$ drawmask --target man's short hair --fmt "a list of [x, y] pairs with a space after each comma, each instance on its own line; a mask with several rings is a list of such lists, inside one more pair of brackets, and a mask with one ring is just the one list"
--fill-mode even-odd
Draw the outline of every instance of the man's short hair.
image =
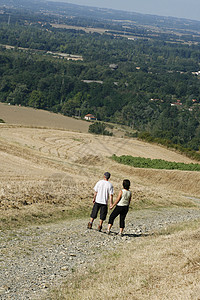
[[104, 175], [104, 177], [108, 180], [110, 178], [111, 174], [109, 172], [105, 172]]

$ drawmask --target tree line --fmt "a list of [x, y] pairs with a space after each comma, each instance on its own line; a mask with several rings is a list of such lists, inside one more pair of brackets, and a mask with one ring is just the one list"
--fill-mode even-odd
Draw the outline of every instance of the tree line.
[[[131, 41], [125, 38], [97, 34], [99, 33], [88, 34], [82, 31], [56, 29], [47, 24], [43, 27], [6, 24], [2, 23], [0, 27], [0, 44], [6, 44], [14, 46], [14, 50], [7, 50], [3, 47], [0, 48], [0, 101], [18, 105], [29, 106], [61, 113], [68, 116], [79, 116], [83, 118], [88, 112], [94, 114], [99, 121], [112, 122], [128, 125], [140, 132], [148, 132], [154, 137], [165, 138], [173, 142], [195, 150], [199, 150], [200, 140], [200, 94], [199, 77], [191, 73], [199, 70], [200, 56], [199, 45], [188, 45], [170, 44], [163, 41], [143, 40]], [[51, 51], [72, 54], [83, 55], [83, 61], [69, 61], [48, 55], [46, 51]], [[102, 81], [102, 83], [92, 82], [87, 84], [84, 80]], [[17, 47], [27, 48], [29, 50], [21, 50]], [[111, 64], [115, 64], [116, 68], [112, 69]], [[182, 105], [177, 105], [179, 99]]]

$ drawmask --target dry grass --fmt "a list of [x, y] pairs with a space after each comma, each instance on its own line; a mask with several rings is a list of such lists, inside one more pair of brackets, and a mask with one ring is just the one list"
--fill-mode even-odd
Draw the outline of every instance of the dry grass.
[[[1, 124], [0, 139], [0, 229], [25, 225], [32, 223], [50, 222], [69, 217], [85, 215], [91, 207], [93, 188], [94, 184], [101, 178], [105, 170], [110, 171], [116, 195], [124, 178], [129, 178], [132, 184], [131, 188], [133, 192], [133, 207], [138, 209], [149, 207], [184, 206], [195, 206], [194, 202], [184, 196], [200, 197], [200, 172], [192, 172], [138, 169], [120, 165], [108, 158], [112, 155], [128, 155], [162, 159], [188, 163], [193, 161], [177, 153], [158, 146], [131, 139], [126, 139], [114, 137], [104, 137], [87, 134], [88, 123], [32, 109], [19, 107], [11, 107], [0, 104], [0, 118], [5, 120], [8, 124]], [[63, 288], [53, 294], [52, 299], [90, 299], [185, 299], [199, 300], [200, 259], [200, 231], [196, 229], [182, 231], [184, 232], [137, 238], [129, 242], [122, 243], [122, 247], [114, 253], [108, 253], [101, 264], [90, 268], [89, 272], [80, 271], [74, 274], [73, 281], [69, 281]]]
[[92, 27], [86, 28], [88, 27], [73, 26], [61, 24], [52, 24], [51, 23], [52, 27], [59, 28], [71, 29], [78, 30], [82, 30], [86, 32], [87, 33], [92, 33], [96, 32], [100, 34], [102, 34], [106, 32], [107, 30], [108, 29], [98, 28], [90, 28]]
[[[139, 300], [148, 299], [162, 299], [195, 300], [199, 299], [200, 291], [199, 281], [200, 277], [200, 230], [195, 228], [179, 232], [169, 235], [164, 235], [152, 237], [143, 237], [135, 239], [131, 243], [124, 242], [123, 246], [114, 253], [109, 253], [101, 264], [97, 264], [88, 271], [77, 270], [72, 279], [65, 283], [62, 288], [52, 294], [51, 299], [89, 300], [96, 299], [135, 299]], [[196, 224], [196, 228], [200, 224]]]
[[[26, 215], [30, 215], [29, 220], [30, 222], [32, 210], [36, 216], [41, 206], [45, 207], [45, 212], [54, 215], [64, 210], [71, 214], [72, 209], [82, 214], [82, 210], [87, 211], [91, 206], [92, 193], [95, 182], [101, 178], [106, 169], [112, 173], [111, 181], [114, 185], [115, 193], [118, 194], [123, 178], [129, 178], [132, 183], [132, 190], [134, 194], [134, 208], [173, 206], [191, 206], [196, 204], [184, 196], [200, 197], [199, 183], [200, 179], [200, 172], [192, 172], [138, 169], [121, 165], [109, 159], [110, 155], [128, 155], [155, 158], [188, 163], [193, 161], [177, 153], [156, 145], [152, 145], [135, 139], [131, 139], [115, 137], [97, 136], [86, 133], [89, 126], [87, 122], [76, 120], [44, 111], [36, 110], [29, 108], [5, 105], [0, 103], [0, 115], [7, 123], [1, 124], [0, 137], [0, 205], [1, 217], [0, 226], [6, 223], [6, 219], [11, 221], [11, 216], [18, 217], [16, 222], [23, 223]], [[43, 213], [45, 222], [47, 218]]]
[[22, 107], [9, 105], [0, 103], [0, 118], [4, 120], [8, 124], [14, 124], [31, 126], [35, 127], [35, 126], [39, 127], [40, 126], [47, 127], [77, 131], [84, 132], [88, 132], [89, 124], [91, 123], [71, 118], [61, 115], [49, 112], [50, 111], [40, 110], [28, 107]]

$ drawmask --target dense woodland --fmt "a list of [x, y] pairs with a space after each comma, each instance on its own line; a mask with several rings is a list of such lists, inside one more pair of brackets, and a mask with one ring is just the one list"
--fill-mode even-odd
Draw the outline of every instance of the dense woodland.
[[[1, 14], [0, 19], [0, 78], [0, 101], [18, 105], [29, 106], [61, 113], [68, 116], [75, 116], [83, 118], [87, 113], [94, 114], [99, 121], [112, 122], [128, 125], [139, 132], [148, 132], [154, 137], [167, 139], [173, 142], [199, 151], [200, 139], [200, 76], [193, 73], [200, 70], [200, 45], [197, 38], [195, 43], [188, 43], [166, 42], [164, 37], [146, 38], [146, 30], [141, 38], [130, 40], [125, 37], [105, 34], [87, 33], [82, 30], [66, 29], [58, 29], [51, 27], [49, 20], [53, 18], [33, 14], [31, 23], [26, 20], [22, 12], [16, 11], [12, 18], [12, 23], [7, 21], [8, 14]], [[83, 61], [69, 61], [63, 58], [47, 53], [49, 51], [83, 56]], [[8, 51], [3, 45], [15, 46]], [[100, 81], [87, 83], [86, 80]], [[141, 35], [141, 29], [137, 28]], [[27, 48], [25, 50], [18, 47]]]

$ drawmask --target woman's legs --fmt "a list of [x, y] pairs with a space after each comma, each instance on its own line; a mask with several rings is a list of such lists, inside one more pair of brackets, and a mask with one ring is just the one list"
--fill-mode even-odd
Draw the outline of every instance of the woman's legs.
[[117, 205], [114, 210], [111, 214], [109, 218], [107, 231], [110, 232], [110, 230], [113, 224], [115, 219], [120, 213], [120, 209]]
[[127, 206], [125, 207], [123, 207], [122, 211], [120, 213], [120, 232], [118, 233], [122, 234], [125, 226], [125, 219], [128, 212], [129, 207]]
[[108, 224], [107, 232], [110, 232], [112, 225], [113, 224]]

